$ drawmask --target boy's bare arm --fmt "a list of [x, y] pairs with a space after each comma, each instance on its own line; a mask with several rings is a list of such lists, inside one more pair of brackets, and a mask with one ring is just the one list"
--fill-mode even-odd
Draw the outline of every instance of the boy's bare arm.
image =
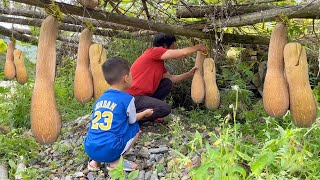
[[150, 117], [153, 113], [153, 109], [147, 109], [139, 113], [137, 113], [136, 118], [137, 121], [141, 120], [143, 117]]

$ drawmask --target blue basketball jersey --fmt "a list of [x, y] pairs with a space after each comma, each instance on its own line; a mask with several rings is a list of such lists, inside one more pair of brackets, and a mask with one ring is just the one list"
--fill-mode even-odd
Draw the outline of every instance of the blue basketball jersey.
[[91, 159], [100, 162], [112, 162], [118, 159], [125, 147], [127, 142], [131, 139], [135, 137], [139, 130], [139, 126], [136, 120], [136, 115], [134, 103], [134, 97], [124, 92], [112, 89], [108, 89], [108, 90], [104, 92], [96, 102], [95, 102], [93, 111], [92, 118], [84, 144], [85, 150]]

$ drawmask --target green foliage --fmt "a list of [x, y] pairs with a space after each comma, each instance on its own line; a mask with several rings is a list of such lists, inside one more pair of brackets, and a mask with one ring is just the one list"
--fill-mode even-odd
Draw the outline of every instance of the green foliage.
[[38, 158], [37, 153], [40, 149], [39, 145], [37, 144], [35, 140], [29, 137], [24, 134], [24, 129], [15, 129], [10, 132], [11, 133], [5, 134], [0, 134], [0, 162], [7, 162], [10, 160], [15, 160], [20, 159], [21, 156], [25, 158], [26, 160], [30, 160], [32, 158]]
[[[185, 168], [189, 170], [191, 178], [196, 180], [201, 179], [295, 179], [319, 179], [320, 175], [318, 172], [320, 167], [320, 163], [317, 159], [320, 144], [317, 140], [316, 136], [320, 134], [320, 128], [319, 123], [315, 123], [311, 129], [294, 129], [289, 115], [279, 119], [268, 117], [259, 120], [253, 117], [262, 117], [263, 111], [258, 104], [254, 107], [255, 111], [247, 117], [245, 122], [241, 126], [237, 121], [238, 117], [237, 112], [239, 94], [237, 95], [238, 90], [235, 90], [236, 94], [234, 106], [232, 108], [233, 116], [227, 116], [223, 118], [214, 115], [212, 112], [204, 111], [199, 112], [195, 111], [190, 112], [190, 116], [185, 123], [202, 131], [207, 132], [209, 137], [205, 138], [197, 131], [193, 134], [191, 139], [185, 146], [189, 151], [182, 151], [183, 147], [174, 147], [181, 150], [176, 151], [176, 157], [174, 165], [169, 168], [169, 172], [173, 173]], [[206, 121], [211, 121], [211, 126], [215, 126], [220, 128], [214, 128], [214, 132], [203, 129], [199, 126], [192, 126], [192, 125], [198, 119], [200, 125]], [[201, 155], [201, 162], [200, 166], [193, 166], [190, 162], [193, 157], [199, 154]]]
[[116, 179], [123, 180], [125, 179], [125, 174], [123, 170], [124, 166], [124, 161], [122, 156], [121, 155], [119, 162], [117, 166], [110, 171], [109, 170], [109, 174], [112, 179]]
[[109, 58], [115, 56], [119, 56], [123, 58], [132, 64], [149, 46], [150, 48], [150, 42], [148, 41], [142, 41], [131, 39], [114, 39], [114, 41], [108, 46], [107, 53], [108, 51], [107, 58]]
[[62, 119], [63, 120], [73, 120], [81, 116], [91, 113], [93, 100], [89, 103], [83, 104], [78, 103], [76, 100], [73, 93], [74, 92], [73, 87], [74, 76], [75, 70], [75, 61], [72, 59], [63, 56], [62, 61], [60, 67], [58, 67], [57, 71], [58, 77], [56, 77], [55, 82], [55, 94], [58, 106], [59, 112], [61, 113]]
[[0, 53], [2, 53], [6, 51], [7, 47], [7, 46], [3, 39], [0, 39]]

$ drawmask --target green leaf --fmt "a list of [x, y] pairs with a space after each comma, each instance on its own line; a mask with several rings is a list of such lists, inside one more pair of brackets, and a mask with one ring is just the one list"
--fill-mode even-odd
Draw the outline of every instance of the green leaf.
[[109, 172], [110, 177], [113, 179], [117, 179], [124, 180], [125, 178], [125, 174], [123, 170], [124, 168], [124, 163], [122, 155], [119, 160], [119, 162], [117, 166], [113, 169], [110, 171]]
[[241, 177], [246, 177], [246, 171], [243, 167], [236, 165], [236, 166], [232, 168], [232, 172], [234, 173], [237, 172], [241, 174], [243, 176]]
[[202, 138], [199, 132], [197, 131], [196, 130], [195, 136], [201, 148], [203, 147], [202, 140]]
[[138, 177], [139, 173], [139, 170], [135, 170], [135, 171], [130, 172], [128, 176], [128, 179], [130, 180], [134, 180]]
[[162, 164], [158, 164], [157, 163], [156, 168], [157, 173], [159, 173], [163, 171], [164, 167]]
[[265, 167], [269, 165], [273, 162], [275, 158], [275, 154], [272, 152], [266, 152], [264, 155], [260, 156], [260, 158], [253, 164], [251, 168], [252, 168], [252, 173], [256, 175], [260, 175], [262, 171]]
[[253, 160], [252, 159], [251, 157], [246, 154], [243, 153], [239, 151], [236, 151], [236, 152], [238, 155], [239, 156], [244, 160], [249, 161]]
[[0, 53], [5, 52], [7, 48], [7, 46], [4, 40], [2, 39], [0, 39]]

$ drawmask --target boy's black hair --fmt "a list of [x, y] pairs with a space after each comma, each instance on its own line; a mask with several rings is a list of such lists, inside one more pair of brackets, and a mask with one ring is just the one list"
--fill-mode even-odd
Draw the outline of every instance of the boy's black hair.
[[127, 61], [120, 57], [112, 57], [108, 59], [107, 59], [105, 63], [102, 66], [102, 68], [105, 80], [106, 80], [109, 85], [112, 85], [120, 81], [123, 76], [125, 75], [129, 75], [130, 69], [130, 65]]
[[163, 47], [167, 48], [171, 46], [175, 41], [176, 43], [176, 37], [173, 35], [161, 33], [157, 34], [156, 34], [153, 39], [153, 47]]

